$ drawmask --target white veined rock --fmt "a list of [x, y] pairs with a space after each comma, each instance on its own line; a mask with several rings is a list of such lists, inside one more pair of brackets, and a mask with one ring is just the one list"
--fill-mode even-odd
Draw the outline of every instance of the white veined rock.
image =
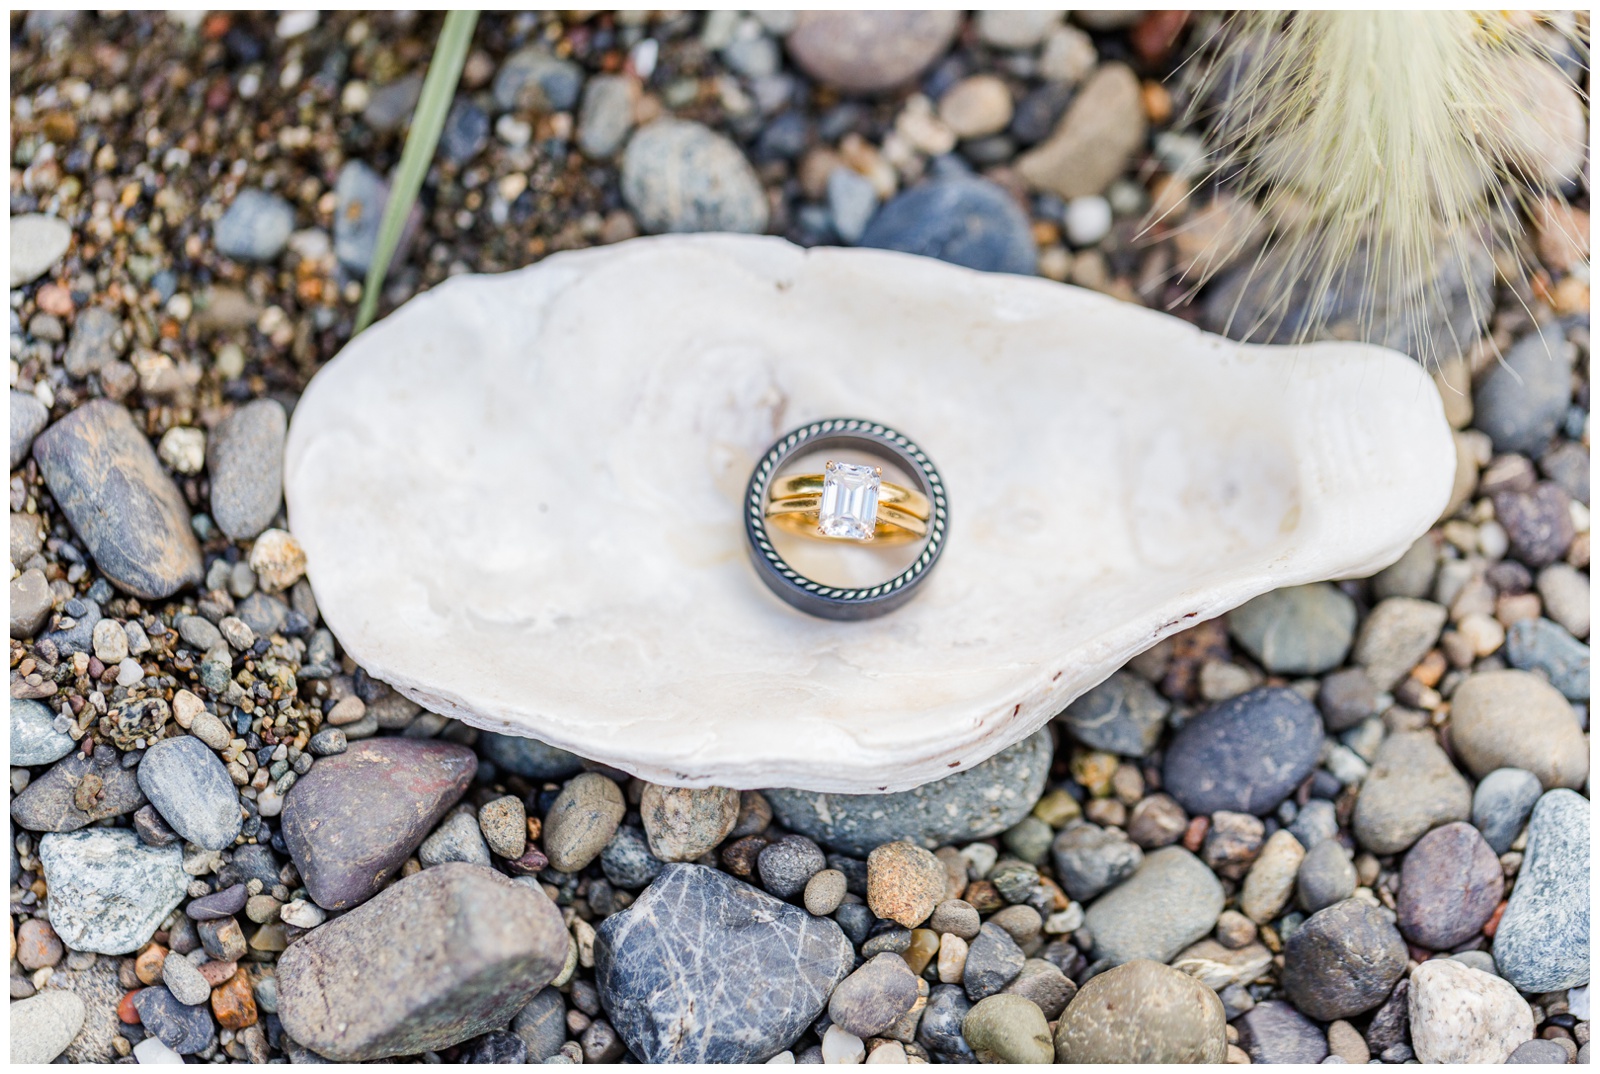
[[[1029, 734], [1144, 648], [1273, 588], [1370, 573], [1392, 562], [1436, 520], [1450, 493], [1456, 455], [1435, 386], [1411, 358], [1365, 343], [1251, 347], [1206, 334], [1175, 318], [1047, 280], [976, 272], [912, 255], [864, 249], [801, 249], [775, 237], [655, 237], [555, 256], [517, 273], [452, 278], [357, 337], [314, 378], [292, 417], [285, 472], [289, 517], [326, 623], [357, 662], [426, 707], [486, 729], [530, 736], [659, 783], [866, 792], [904, 789], [969, 767]], [[871, 417], [913, 437], [942, 470], [950, 498], [949, 540], [935, 572], [910, 604], [870, 622], [825, 622], [794, 611], [763, 587], [747, 558], [740, 503], [755, 460], [788, 429], [825, 417]], [[896, 572], [895, 550], [791, 538], [792, 564], [830, 584], [870, 584]]]

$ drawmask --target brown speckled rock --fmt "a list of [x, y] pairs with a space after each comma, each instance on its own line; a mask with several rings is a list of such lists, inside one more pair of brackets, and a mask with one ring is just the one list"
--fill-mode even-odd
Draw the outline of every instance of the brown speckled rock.
[[1449, 950], [1478, 934], [1501, 900], [1506, 882], [1497, 856], [1475, 827], [1465, 822], [1456, 822], [1431, 830], [1404, 856], [1396, 905], [1400, 930], [1410, 942], [1435, 951]]
[[893, 842], [876, 848], [868, 856], [867, 898], [869, 906], [878, 917], [894, 921], [909, 929], [925, 922], [945, 895], [946, 882], [943, 864], [931, 852], [907, 842]]
[[463, 795], [477, 769], [476, 755], [469, 749], [455, 743], [383, 737], [354, 743], [342, 754], [321, 759], [289, 792], [282, 814], [284, 839], [313, 900], [325, 909], [346, 909], [372, 897], [394, 874], [442, 816]]
[[1589, 769], [1588, 745], [1569, 704], [1559, 691], [1530, 672], [1510, 669], [1473, 674], [1465, 680], [1452, 697], [1450, 730], [1451, 744], [1466, 766], [1480, 778], [1501, 767], [1521, 768], [1536, 775], [1547, 790], [1555, 787], [1582, 788]]
[[647, 784], [641, 797], [640, 812], [651, 853], [664, 862], [693, 861], [713, 849], [725, 839], [736, 822], [740, 804], [739, 791], [723, 788], [678, 788]]
[[1081, 988], [1060, 1018], [1055, 1031], [1055, 1058], [1058, 1063], [1222, 1063], [1227, 1049], [1225, 1009], [1214, 991], [1191, 976], [1156, 962], [1138, 959], [1098, 974]]
[[892, 89], [915, 78], [948, 50], [960, 27], [961, 15], [953, 11], [802, 11], [787, 39], [788, 50], [795, 63], [811, 77], [847, 92], [871, 93]]
[[120, 588], [143, 599], [162, 599], [202, 579], [203, 565], [199, 544], [190, 526], [190, 512], [182, 496], [125, 407], [105, 400], [92, 400], [69, 413], [34, 439], [33, 455], [52, 494], [101, 572]]
[[354, 1062], [443, 1048], [508, 1023], [563, 967], [570, 944], [558, 910], [537, 886], [512, 881], [487, 867], [450, 862], [408, 877], [354, 910], [319, 927], [287, 948], [278, 963], [278, 1009], [285, 1031], [299, 1043], [333, 1060]]

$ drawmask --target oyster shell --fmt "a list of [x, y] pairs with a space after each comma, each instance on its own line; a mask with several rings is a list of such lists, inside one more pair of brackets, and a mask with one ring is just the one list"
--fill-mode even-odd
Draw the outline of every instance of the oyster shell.
[[[490, 730], [528, 735], [659, 783], [863, 792], [905, 789], [970, 766], [1023, 738], [1147, 646], [1275, 587], [1370, 573], [1392, 562], [1435, 521], [1450, 494], [1456, 455], [1435, 386], [1412, 359], [1367, 343], [1249, 346], [1204, 333], [1180, 320], [1073, 287], [872, 249], [801, 249], [777, 238], [715, 235], [650, 238], [554, 256], [520, 272], [456, 278], [415, 299], [354, 341], [315, 377], [294, 413], [285, 460], [288, 513], [325, 621], [356, 661], [424, 706]], [[945, 474], [952, 509], [945, 559], [914, 601], [882, 619], [851, 623], [806, 618], [766, 591], [747, 561], [739, 505], [754, 460], [785, 430], [832, 415], [879, 419], [916, 438]], [[889, 552], [795, 539], [794, 566], [848, 582], [892, 575]]]

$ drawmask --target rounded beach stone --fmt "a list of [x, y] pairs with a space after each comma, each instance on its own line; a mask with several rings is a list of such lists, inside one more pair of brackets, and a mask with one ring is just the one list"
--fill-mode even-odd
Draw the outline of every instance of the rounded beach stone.
[[1367, 778], [1362, 783], [1351, 823], [1359, 845], [1377, 854], [1391, 854], [1405, 850], [1430, 829], [1444, 823], [1467, 819], [1471, 805], [1471, 789], [1441, 748], [1431, 731], [1391, 733], [1380, 745]]
[[1240, 910], [1254, 922], [1262, 924], [1272, 920], [1282, 911], [1294, 890], [1297, 875], [1307, 852], [1289, 830], [1281, 829], [1268, 838], [1245, 878], [1239, 898]]
[[985, 922], [970, 944], [963, 967], [962, 982], [968, 998], [975, 1001], [999, 992], [1019, 975], [1027, 958], [1009, 932], [994, 922]]
[[767, 228], [768, 210], [765, 192], [751, 165], [733, 142], [698, 122], [663, 117], [637, 131], [629, 141], [623, 157], [621, 183], [623, 195], [646, 233], [716, 232], [760, 233]]
[[1166, 964], [1184, 948], [1211, 932], [1226, 901], [1220, 881], [1198, 858], [1182, 847], [1171, 846], [1149, 853], [1131, 878], [1099, 897], [1086, 911], [1085, 923], [1093, 939], [1093, 957], [1119, 964], [1142, 958]]
[[472, 750], [455, 743], [397, 738], [377, 738], [352, 743], [343, 754], [320, 759], [289, 791], [281, 814], [283, 838], [313, 900], [326, 910], [347, 909], [372, 897], [395, 873], [470, 784], [478, 763]]
[[1474, 426], [1491, 436], [1496, 452], [1538, 456], [1548, 446], [1566, 413], [1572, 386], [1571, 373], [1574, 351], [1562, 337], [1560, 327], [1553, 324], [1523, 336], [1487, 372], [1474, 393]]
[[522, 855], [527, 845], [526, 809], [522, 800], [514, 795], [506, 795], [485, 804], [479, 811], [478, 822], [485, 841], [491, 851], [504, 858], [515, 859]]
[[1228, 616], [1229, 631], [1237, 642], [1269, 673], [1283, 675], [1317, 675], [1340, 666], [1351, 648], [1357, 619], [1356, 603], [1338, 587], [1326, 581], [1270, 591], [1232, 611]]
[[1037, 265], [1037, 251], [1027, 216], [1003, 189], [989, 180], [965, 177], [928, 180], [896, 196], [874, 215], [858, 240], [860, 246], [912, 253], [979, 270], [1032, 275]]
[[804, 836], [790, 835], [766, 846], [758, 855], [757, 866], [763, 888], [781, 898], [790, 898], [805, 891], [812, 876], [826, 867], [826, 857], [816, 843]]
[[881, 1035], [911, 1010], [918, 997], [917, 980], [900, 954], [884, 952], [869, 959], [835, 988], [828, 1002], [828, 1014], [833, 1023], [863, 1039]]
[[978, 911], [962, 899], [949, 899], [941, 902], [936, 908], [926, 923], [926, 927], [940, 934], [953, 934], [964, 940], [970, 940], [977, 935], [982, 923]]
[[1290, 936], [1285, 948], [1284, 989], [1298, 1010], [1321, 1021], [1352, 1017], [1381, 1005], [1406, 969], [1408, 953], [1402, 936], [1378, 908], [1358, 899], [1349, 899], [1312, 915]]
[[1376, 687], [1385, 690], [1394, 688], [1426, 654], [1436, 641], [1448, 618], [1448, 609], [1434, 602], [1406, 597], [1392, 597], [1382, 601], [1373, 608], [1362, 625], [1351, 654], [1352, 662], [1364, 668]]
[[629, 890], [644, 887], [660, 874], [664, 864], [650, 852], [646, 836], [640, 828], [623, 824], [601, 852], [600, 861], [607, 880], [615, 886]]
[[1506, 908], [1495, 931], [1493, 953], [1501, 974], [1524, 992], [1543, 993], [1582, 986], [1590, 980], [1590, 801], [1576, 792], [1560, 789], [1547, 792], [1535, 807], [1529, 823], [1527, 850]]
[[1120, 670], [1073, 702], [1057, 718], [1078, 741], [1093, 748], [1131, 757], [1142, 757], [1153, 749], [1158, 741], [1172, 704], [1148, 682], [1132, 671]]
[[46, 705], [37, 700], [13, 698], [10, 702], [10, 765], [23, 767], [51, 764], [71, 752], [77, 744], [68, 733], [54, 729], [56, 714]]
[[86, 1016], [86, 1004], [73, 992], [51, 989], [9, 1004], [10, 1060], [12, 1064], [44, 1064], [52, 1062], [65, 1051], [84, 1024]]
[[1471, 674], [1451, 698], [1450, 745], [1475, 775], [1484, 776], [1498, 768], [1521, 768], [1537, 776], [1544, 787], [1582, 788], [1589, 769], [1588, 744], [1567, 700], [1550, 685], [1529, 672], [1509, 669]]
[[453, 862], [461, 862], [483, 866], [490, 865], [489, 851], [475, 818], [468, 812], [458, 812], [446, 818], [422, 843], [417, 850], [417, 858], [425, 869]]
[[1317, 843], [1305, 856], [1300, 865], [1297, 877], [1297, 902], [1303, 911], [1312, 914], [1351, 897], [1357, 885], [1357, 873], [1349, 852], [1335, 839], [1330, 838]]
[[1118, 828], [1103, 828], [1087, 822], [1075, 821], [1069, 823], [1055, 838], [1050, 848], [1058, 879], [1070, 898], [1082, 901], [1090, 899], [1132, 875], [1143, 859], [1143, 851]]
[[963, 1036], [981, 1063], [1031, 1064], [1050, 1063], [1055, 1058], [1049, 1026], [1041, 1008], [1022, 996], [999, 994], [987, 997], [977, 1002], [966, 1015], [962, 1027]]
[[919, 926], [928, 918], [945, 895], [946, 879], [944, 866], [930, 851], [906, 842], [892, 842], [876, 848], [868, 856], [867, 898], [869, 906], [878, 917], [895, 921], [908, 929]]
[[812, 875], [805, 885], [803, 900], [806, 910], [816, 916], [828, 916], [838, 909], [847, 891], [847, 884], [845, 876], [842, 872], [832, 869], [824, 869]]
[[34, 395], [12, 389], [10, 393], [10, 469], [16, 469], [27, 456], [38, 433], [44, 429], [49, 419], [49, 411]]
[[1533, 773], [1517, 768], [1502, 768], [1491, 772], [1481, 780], [1474, 792], [1472, 804], [1472, 821], [1497, 855], [1509, 850], [1542, 793], [1541, 782]]
[[800, 13], [786, 39], [787, 49], [797, 65], [810, 77], [848, 92], [871, 93], [892, 89], [914, 79], [949, 48], [959, 29], [962, 17], [956, 11], [808, 11]]
[[281, 954], [277, 970], [278, 1008], [284, 1030], [297, 1042], [330, 1059], [348, 1063], [441, 1049], [508, 1023], [562, 968], [572, 944], [556, 907], [537, 886], [515, 882], [488, 868], [453, 862], [406, 877], [353, 910], [312, 930]]
[[137, 769], [137, 777], [141, 790], [164, 820], [184, 839], [208, 850], [222, 850], [232, 846], [242, 829], [243, 817], [237, 790], [220, 758], [198, 739], [188, 734], [157, 742], [146, 751]]
[[640, 803], [640, 814], [651, 852], [663, 862], [693, 861], [712, 850], [723, 841], [736, 823], [740, 805], [739, 791], [721, 787], [693, 788], [665, 787], [655, 784], [646, 784]]
[[56, 216], [38, 213], [26, 213], [10, 217], [10, 288], [15, 289], [38, 278], [55, 266], [65, 253], [71, 243], [72, 231], [68, 224]]
[[1534, 1037], [1535, 1024], [1532, 1011], [1511, 983], [1450, 959], [1433, 959], [1418, 966], [1411, 974], [1408, 994], [1411, 1043], [1421, 1063], [1504, 1063], [1518, 1046]]
[[763, 1062], [791, 1046], [822, 1012], [830, 994], [851, 971], [854, 955], [849, 940], [830, 919], [815, 917], [719, 871], [701, 866], [673, 863], [630, 908], [607, 918], [598, 928], [594, 947], [596, 987], [607, 1016], [634, 1056], [645, 1062]]
[[544, 819], [542, 837], [543, 847], [552, 868], [570, 873], [583, 869], [600, 854], [616, 833], [626, 810], [622, 792], [615, 782], [599, 773], [587, 772], [575, 776], [567, 782], [550, 807]]
[[1252, 1062], [1256, 1064], [1318, 1064], [1328, 1055], [1328, 1042], [1321, 1029], [1287, 1003], [1277, 999], [1258, 1004], [1235, 1020], [1240, 1036], [1240, 1041]]
[[1044, 790], [1053, 753], [1052, 736], [1046, 728], [971, 768], [906, 791], [884, 794], [828, 794], [783, 788], [766, 789], [762, 792], [782, 826], [810, 837], [829, 849], [863, 857], [880, 845], [904, 839], [930, 849], [952, 843], [961, 844], [1003, 832], [1027, 815]]
[[1018, 173], [1033, 187], [1051, 192], [1064, 199], [1102, 194], [1127, 166], [1134, 153], [1143, 148], [1148, 127], [1138, 75], [1126, 64], [1113, 62], [1101, 65], [1084, 83], [1047, 139], [1015, 161]]
[[188, 505], [126, 409], [103, 398], [82, 404], [48, 428], [34, 440], [33, 453], [53, 497], [101, 571], [118, 587], [142, 599], [159, 600], [201, 580], [204, 570], [199, 544], [191, 527]]
[[270, 525], [282, 501], [283, 453], [288, 421], [283, 406], [274, 399], [260, 399], [244, 405], [217, 424], [207, 441], [206, 466], [211, 478], [210, 506], [213, 519], [230, 538], [241, 541], [253, 539]]
[[1506, 885], [1498, 856], [1471, 824], [1456, 822], [1429, 831], [1407, 852], [1401, 870], [1396, 909], [1400, 931], [1410, 942], [1435, 951], [1448, 950], [1476, 936], [1499, 904]]
[[217, 250], [230, 259], [261, 262], [273, 260], [286, 246], [294, 228], [295, 218], [293, 207], [281, 196], [253, 188], [247, 188], [240, 191], [214, 228], [213, 235]]
[[1084, 984], [1061, 1017], [1055, 1029], [1054, 1056], [1058, 1063], [1223, 1063], [1227, 1046], [1225, 1009], [1214, 991], [1188, 974], [1150, 960], [1137, 959], [1098, 974]]
[[582, 770], [582, 760], [575, 755], [530, 737], [483, 732], [479, 735], [477, 746], [484, 756], [499, 768], [533, 780], [561, 780]]
[[1191, 718], [1177, 731], [1167, 749], [1163, 771], [1163, 787], [1192, 814], [1210, 814], [1221, 810], [1267, 815], [1315, 769], [1324, 739], [1322, 720], [1314, 706], [1296, 691], [1270, 686], [1233, 697]]

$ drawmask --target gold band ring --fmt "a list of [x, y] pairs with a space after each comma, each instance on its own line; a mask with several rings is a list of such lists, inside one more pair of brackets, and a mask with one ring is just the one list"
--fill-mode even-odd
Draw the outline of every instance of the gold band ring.
[[918, 491], [881, 480], [881, 468], [838, 463], [829, 460], [822, 474], [803, 474], [775, 480], [764, 514], [772, 523], [792, 532], [806, 536], [890, 543], [898, 543], [926, 537], [931, 506], [927, 497]]

